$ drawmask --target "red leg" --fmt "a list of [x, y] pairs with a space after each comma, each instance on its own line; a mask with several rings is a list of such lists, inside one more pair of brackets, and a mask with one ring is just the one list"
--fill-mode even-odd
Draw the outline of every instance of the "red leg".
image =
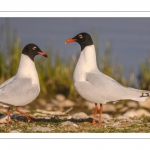
[[98, 111], [97, 103], [95, 103], [94, 116], [92, 124], [96, 124], [95, 119], [96, 119], [97, 109]]
[[16, 111], [25, 116], [27, 116], [25, 117], [29, 120], [34, 119], [36, 119], [36, 117], [30, 115], [19, 110], [18, 105], [16, 108]]
[[100, 112], [98, 125], [99, 124], [103, 123], [102, 122], [102, 113], [103, 107], [101, 103], [100, 106]]
[[7, 125], [9, 125], [10, 117], [10, 112], [11, 114], [10, 110], [10, 106], [7, 111], [8, 118], [7, 119]]

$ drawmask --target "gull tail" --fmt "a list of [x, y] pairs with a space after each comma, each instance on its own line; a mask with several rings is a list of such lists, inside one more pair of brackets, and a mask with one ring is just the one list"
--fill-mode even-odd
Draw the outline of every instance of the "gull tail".
[[131, 100], [138, 101], [140, 102], [145, 101], [149, 96], [150, 98], [150, 91], [142, 90], [140, 90], [132, 88], [128, 88], [128, 91], [129, 89], [131, 93], [132, 92], [135, 94], [132, 94], [136, 96], [132, 98], [130, 97]]

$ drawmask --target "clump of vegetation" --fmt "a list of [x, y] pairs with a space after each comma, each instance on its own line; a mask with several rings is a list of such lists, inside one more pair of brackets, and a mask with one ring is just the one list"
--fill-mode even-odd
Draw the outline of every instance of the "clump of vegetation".
[[138, 79], [139, 87], [144, 90], [150, 90], [150, 55], [148, 55], [144, 62], [142, 62], [139, 68], [139, 72], [137, 77]]

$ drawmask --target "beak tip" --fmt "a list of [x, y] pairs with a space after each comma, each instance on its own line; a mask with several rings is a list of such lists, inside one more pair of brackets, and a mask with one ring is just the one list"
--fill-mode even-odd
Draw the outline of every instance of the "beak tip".
[[72, 42], [76, 42], [78, 40], [71, 38], [67, 39], [65, 42], [65, 44], [68, 44]]
[[46, 57], [47, 58], [48, 57], [46, 53], [45, 52], [42, 56]]
[[48, 57], [46, 53], [44, 52], [38, 52], [38, 54], [42, 55], [40, 56]]

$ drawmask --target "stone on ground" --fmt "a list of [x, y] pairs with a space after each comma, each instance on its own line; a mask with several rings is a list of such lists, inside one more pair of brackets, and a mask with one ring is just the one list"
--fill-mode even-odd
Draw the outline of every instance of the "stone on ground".
[[78, 127], [78, 125], [70, 121], [66, 121], [62, 123], [61, 122], [61, 126], [71, 126]]
[[79, 119], [88, 118], [87, 114], [83, 112], [78, 112], [80, 113], [76, 113], [72, 115], [72, 118], [77, 119]]
[[37, 131], [42, 132], [46, 132], [50, 131], [50, 128], [48, 127], [36, 126], [37, 127], [33, 127], [32, 130], [34, 132], [39, 132]]

